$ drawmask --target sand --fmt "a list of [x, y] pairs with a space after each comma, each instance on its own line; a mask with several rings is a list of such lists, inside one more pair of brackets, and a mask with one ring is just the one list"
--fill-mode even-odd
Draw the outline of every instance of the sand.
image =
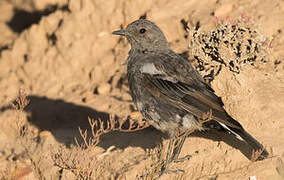
[[[191, 35], [195, 27], [200, 26], [199, 33], [210, 34], [214, 29], [219, 28], [218, 23], [233, 25], [239, 20], [243, 23], [240, 27], [249, 27], [257, 34], [251, 32], [236, 40], [244, 44], [247, 37], [260, 48], [249, 55], [256, 55], [255, 62], [240, 63], [240, 72], [234, 72], [228, 65], [233, 53], [225, 48], [223, 53], [229, 53], [224, 57], [226, 65], [211, 81], [211, 86], [222, 99], [229, 114], [239, 121], [247, 131], [264, 144], [272, 155], [264, 161], [250, 162], [246, 144], [220, 132], [199, 132], [188, 136], [180, 156], [191, 154], [193, 158], [182, 163], [175, 164], [172, 168], [184, 169], [184, 173], [163, 175], [160, 179], [255, 179], [259, 180], [284, 179], [284, 35], [284, 1], [280, 0], [271, 1], [265, 0], [246, 1], [228, 0], [189, 0], [165, 1], [139, 0], [135, 1], [117, 0], [59, 0], [1, 0], [0, 5], [0, 112], [0, 178], [5, 179], [78, 179], [88, 176], [85, 174], [80, 177], [77, 172], [87, 172], [86, 168], [92, 169], [92, 179], [135, 179], [153, 171], [153, 164], [160, 144], [164, 145], [163, 150], [168, 142], [166, 136], [151, 127], [131, 133], [115, 131], [104, 134], [96, 146], [92, 146], [88, 152], [75, 147], [74, 138], [79, 136], [78, 127], [88, 129], [88, 117], [105, 120], [110, 116], [125, 117], [136, 111], [129, 93], [124, 63], [130, 47], [126, 40], [110, 34], [114, 31], [122, 27], [144, 15], [161, 27], [170, 43], [170, 47], [179, 53], [185, 54], [198, 67], [197, 57], [201, 57], [203, 62], [212, 62], [200, 52], [200, 47]], [[31, 103], [22, 112], [18, 112], [9, 106], [17, 97], [20, 89], [24, 89]], [[77, 160], [73, 167], [64, 167], [55, 163], [62, 154], [68, 165], [73, 164], [66, 159]], [[18, 121], [24, 122], [28, 136], [19, 135]], [[189, 24], [190, 32], [186, 31], [181, 21]], [[205, 76], [210, 71], [200, 71]], [[84, 153], [77, 157], [74, 152]], [[156, 154], [149, 155], [152, 149]]]

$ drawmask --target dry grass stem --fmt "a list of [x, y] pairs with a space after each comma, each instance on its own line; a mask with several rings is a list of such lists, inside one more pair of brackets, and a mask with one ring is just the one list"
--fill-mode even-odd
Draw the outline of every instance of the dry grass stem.
[[91, 130], [91, 132], [92, 138], [88, 139], [88, 135], [87, 130], [83, 131], [79, 126], [79, 133], [83, 140], [83, 144], [80, 145], [80, 144], [76, 137], [75, 136], [75, 141], [77, 145], [85, 147], [94, 146], [98, 144], [100, 140], [100, 136], [107, 133], [111, 131], [132, 132], [138, 131], [146, 128], [150, 126], [149, 125], [145, 120], [141, 119], [139, 120], [128, 117], [124, 119], [112, 116], [111, 116], [109, 120], [104, 120], [106, 121], [100, 120], [102, 119], [95, 120], [89, 117], [88, 119]]

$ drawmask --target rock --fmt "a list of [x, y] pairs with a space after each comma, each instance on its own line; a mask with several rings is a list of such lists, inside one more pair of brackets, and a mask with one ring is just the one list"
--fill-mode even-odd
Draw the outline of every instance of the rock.
[[44, 137], [52, 135], [50, 131], [45, 130], [41, 132], [40, 131], [39, 135], [41, 138]]
[[102, 85], [101, 83], [97, 89], [98, 93], [98, 94], [105, 95], [109, 93], [110, 93], [111, 89], [111, 85], [107, 83], [102, 83]]

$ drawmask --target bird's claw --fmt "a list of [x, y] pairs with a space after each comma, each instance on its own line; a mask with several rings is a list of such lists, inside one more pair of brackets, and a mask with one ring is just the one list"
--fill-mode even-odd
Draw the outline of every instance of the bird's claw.
[[164, 174], [173, 174], [184, 173], [184, 170], [181, 169], [171, 170], [168, 169], [168, 166], [164, 167], [162, 167], [162, 169], [159, 173], [158, 178], [162, 176]]
[[170, 160], [172, 161], [167, 162], [163, 165], [159, 174], [158, 177], [160, 177], [164, 174], [171, 174], [184, 173], [184, 170], [180, 169], [173, 170], [169, 170], [168, 167], [169, 167], [171, 163], [176, 163], [183, 162], [190, 159], [193, 156], [189, 155], [187, 155], [181, 158], [177, 158]]
[[188, 160], [193, 156], [189, 155], [187, 155], [181, 158], [177, 158], [172, 161], [175, 163], [183, 162]]

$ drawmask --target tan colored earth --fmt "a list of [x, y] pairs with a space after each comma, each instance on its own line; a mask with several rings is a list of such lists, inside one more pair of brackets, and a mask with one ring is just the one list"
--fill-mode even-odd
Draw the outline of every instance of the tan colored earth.
[[[83, 171], [81, 167], [86, 167], [93, 172], [90, 179], [152, 179], [146, 174], [152, 172], [155, 155], [145, 153], [156, 149], [163, 143], [165, 149], [169, 140], [163, 134], [151, 127], [131, 133], [116, 131], [103, 134], [99, 143], [83, 156], [75, 156], [72, 162], [67, 161], [70, 153], [75, 152], [74, 137], [78, 137], [78, 127], [84, 129], [88, 128], [88, 117], [96, 119], [106, 119], [111, 115], [124, 118], [136, 110], [130, 96], [127, 84], [125, 61], [130, 47], [126, 40], [112, 35], [112, 31], [117, 30], [144, 15], [161, 27], [170, 43], [170, 47], [179, 53], [191, 50], [190, 40], [181, 21], [187, 21], [191, 31], [199, 24], [204, 33], [212, 31], [216, 26], [216, 21], [231, 22], [240, 18], [259, 33], [264, 44], [266, 62], [242, 67], [239, 73], [233, 73], [225, 67], [212, 82], [212, 87], [224, 102], [226, 110], [243, 125], [245, 129], [263, 144], [270, 153], [270, 157], [262, 161], [251, 162], [247, 150], [247, 145], [239, 140], [235, 140], [221, 132], [204, 132], [194, 133], [188, 137], [182, 149], [181, 156], [192, 154], [192, 159], [172, 165], [172, 169], [183, 169], [185, 173], [164, 175], [159, 179], [198, 179], [279, 180], [284, 179], [284, 36], [284, 0], [270, 0], [184, 0], [168, 1], [139, 0], [133, 1], [117, 0], [0, 0], [0, 148], [0, 179], [83, 179], [77, 173]], [[9, 106], [17, 97], [20, 89], [24, 89], [30, 102], [21, 114]], [[76, 163], [74, 167], [63, 168], [54, 163], [54, 154], [63, 151], [67, 164]], [[19, 121], [26, 122], [27, 133], [33, 133], [33, 139], [20, 134], [16, 125]], [[80, 165], [85, 162], [92, 162], [92, 165]]]

